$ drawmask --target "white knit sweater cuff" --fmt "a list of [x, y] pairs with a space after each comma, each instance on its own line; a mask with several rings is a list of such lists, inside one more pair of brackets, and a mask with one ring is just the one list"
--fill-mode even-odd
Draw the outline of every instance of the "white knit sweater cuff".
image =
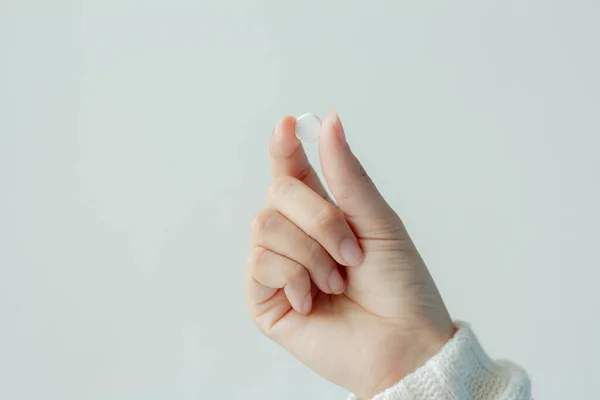
[[[442, 349], [423, 366], [407, 376], [399, 383], [376, 396], [373, 400], [421, 400], [430, 399], [434, 400], [493, 399], [518, 400], [531, 400], [530, 381], [525, 371], [516, 365], [506, 361], [492, 361], [483, 350], [469, 325], [463, 322], [457, 322], [457, 333]], [[351, 395], [348, 400], [358, 400], [355, 396]]]

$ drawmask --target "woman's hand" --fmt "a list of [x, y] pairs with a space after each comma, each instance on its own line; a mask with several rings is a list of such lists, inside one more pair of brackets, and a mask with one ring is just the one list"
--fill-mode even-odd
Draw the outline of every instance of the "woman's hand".
[[319, 145], [321, 165], [326, 182], [337, 203], [332, 202], [308, 160], [294, 131], [295, 119], [286, 116], [278, 125], [271, 139], [271, 165], [274, 181], [268, 191], [268, 206], [253, 220], [250, 237], [251, 247], [247, 269], [247, 292], [251, 317], [258, 328], [319, 374], [363, 398], [369, 398], [395, 384], [430, 358], [453, 336], [455, 328], [431, 277], [398, 216], [383, 199], [347, 144], [341, 123], [336, 113], [330, 113], [323, 122]]

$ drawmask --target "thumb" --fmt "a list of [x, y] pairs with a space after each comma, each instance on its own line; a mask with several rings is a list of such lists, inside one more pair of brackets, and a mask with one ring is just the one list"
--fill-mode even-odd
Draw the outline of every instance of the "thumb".
[[344, 130], [338, 115], [335, 111], [331, 111], [323, 121], [319, 144], [319, 151], [322, 171], [328, 186], [339, 207], [354, 230], [359, 239], [397, 239], [405, 233], [401, 220], [381, 195], [359, 161], [349, 147]]

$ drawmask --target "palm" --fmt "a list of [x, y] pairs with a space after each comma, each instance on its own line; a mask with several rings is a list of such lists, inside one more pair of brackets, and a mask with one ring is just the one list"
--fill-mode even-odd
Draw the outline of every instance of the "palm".
[[[404, 241], [362, 240], [366, 255], [365, 262], [357, 269], [348, 268], [348, 286], [345, 294], [339, 296], [326, 294], [313, 287], [314, 305], [311, 315], [303, 315], [294, 310], [281, 289], [263, 306], [270, 311], [264, 313], [257, 322], [263, 326], [267, 334], [282, 345], [301, 361], [329, 380], [342, 386], [351, 387], [352, 383], [361, 379], [366, 366], [370, 366], [374, 376], [387, 376], [389, 369], [410, 371], [423, 360], [416, 360], [408, 354], [408, 348], [414, 345], [415, 334], [427, 324], [421, 317], [425, 314], [421, 308], [443, 308], [443, 304], [427, 304], [427, 298], [435, 298], [431, 294], [437, 292], [416, 252], [401, 250]], [[381, 265], [389, 266], [391, 261], [397, 264], [386, 276], [374, 271], [381, 271]], [[411, 285], [417, 281], [424, 284]], [[372, 287], [364, 284], [370, 282]], [[399, 293], [405, 294], [398, 298]]]

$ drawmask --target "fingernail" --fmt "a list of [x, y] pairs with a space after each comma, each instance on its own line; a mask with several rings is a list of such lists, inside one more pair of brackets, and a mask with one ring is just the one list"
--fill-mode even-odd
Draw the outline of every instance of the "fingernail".
[[302, 310], [304, 314], [309, 314], [311, 310], [312, 306], [312, 294], [309, 293], [305, 299], [303, 303]]
[[355, 266], [359, 264], [363, 257], [363, 253], [361, 249], [356, 241], [350, 238], [348, 238], [343, 240], [340, 247], [340, 251], [342, 256], [346, 262], [348, 266]]
[[344, 129], [339, 120], [339, 116], [336, 116], [336, 132], [341, 143], [343, 145], [347, 147], [348, 145]]
[[337, 136], [338, 139], [343, 146], [348, 146], [348, 144], [343, 126], [342, 125], [338, 113], [334, 110], [330, 110], [327, 116], [328, 121], [331, 125], [331, 128]]
[[340, 294], [344, 292], [345, 288], [345, 284], [339, 272], [336, 267], [332, 272], [329, 277], [329, 278], [328, 282], [331, 290], [334, 294]]

